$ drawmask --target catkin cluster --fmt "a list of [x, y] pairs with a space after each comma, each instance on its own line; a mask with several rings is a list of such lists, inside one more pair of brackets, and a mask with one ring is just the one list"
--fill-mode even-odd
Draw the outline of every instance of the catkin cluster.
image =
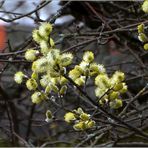
[[[144, 24], [140, 24], [140, 26], [139, 24], [137, 28], [138, 32], [138, 37], [140, 41], [144, 44], [143, 48], [146, 50], [148, 50], [148, 38], [144, 31]], [[147, 6], [148, 6], [148, 5], [147, 4]]]
[[84, 130], [91, 128], [93, 128], [95, 125], [95, 121], [91, 119], [91, 118], [90, 114], [85, 113], [82, 109], [83, 108], [79, 108], [76, 110], [71, 111], [73, 112], [69, 112], [65, 114], [64, 118], [67, 123], [69, 123], [73, 124], [73, 127], [74, 129], [79, 131]]
[[[25, 54], [25, 59], [32, 62], [32, 73], [30, 77], [22, 73], [24, 72], [17, 72], [14, 77], [15, 81], [19, 84], [21, 84], [23, 80], [23, 78], [27, 78], [26, 82], [26, 86], [29, 90], [33, 92], [32, 97], [31, 95], [32, 101], [32, 102], [37, 104], [45, 100], [50, 93], [51, 92], [59, 93], [61, 95], [65, 94], [67, 89], [67, 79], [62, 75], [66, 73], [66, 67], [71, 64], [73, 59], [73, 55], [70, 53], [64, 53], [62, 54], [59, 49], [55, 49], [55, 45], [53, 40], [50, 36], [52, 29], [52, 25], [48, 23], [42, 23], [42, 25], [38, 28], [40, 29], [35, 29], [32, 36], [34, 40], [39, 46], [39, 50], [33, 49], [28, 49]], [[37, 89], [41, 86], [42, 90]]]
[[95, 75], [105, 73], [105, 69], [103, 65], [99, 64], [96, 64], [94, 61], [94, 54], [90, 51], [86, 51], [83, 56], [83, 58], [80, 64], [75, 66], [69, 73], [69, 76], [77, 85], [82, 86], [85, 84], [86, 78], [89, 78], [95, 76]]
[[[31, 68], [32, 72], [29, 76], [20, 71], [15, 74], [14, 79], [18, 84], [25, 83], [28, 90], [32, 92], [31, 99], [33, 103], [38, 104], [45, 100], [47, 100], [48, 96], [52, 93], [58, 94], [58, 96], [62, 96], [66, 94], [67, 88], [69, 81], [66, 76], [68, 76], [78, 87], [82, 87], [86, 85], [86, 80], [91, 79], [96, 86], [95, 93], [98, 99], [97, 101], [102, 105], [106, 104], [107, 105], [114, 109], [117, 109], [122, 106], [122, 102], [121, 95], [127, 91], [127, 87], [124, 81], [125, 77], [123, 72], [116, 71], [111, 78], [108, 76], [105, 69], [103, 65], [97, 64], [94, 60], [94, 56], [93, 52], [89, 51], [84, 52], [82, 60], [79, 64], [74, 66], [72, 70], [68, 70], [67, 66], [68, 66], [72, 63], [73, 59], [73, 54], [69, 53], [63, 53], [58, 49], [56, 49], [55, 44], [52, 38], [51, 39], [52, 25], [49, 23], [42, 23], [40, 27], [34, 30], [32, 35], [33, 39], [39, 47], [39, 49], [33, 48], [27, 50], [25, 54], [25, 60], [32, 62]], [[74, 125], [73, 126], [75, 130], [83, 130], [88, 129], [94, 127], [95, 123], [91, 118], [89, 114], [84, 113], [84, 111], [80, 108], [71, 112], [66, 113], [64, 117], [66, 122], [70, 123], [73, 121]], [[46, 120], [47, 122], [51, 120], [53, 116], [49, 109], [46, 113]]]
[[102, 74], [98, 75], [95, 79], [95, 83], [97, 87], [95, 90], [96, 95], [98, 98], [99, 102], [101, 105], [108, 104], [109, 104], [109, 106], [113, 109], [117, 109], [121, 107], [122, 107], [122, 102], [121, 95], [125, 93], [127, 90], [127, 86], [124, 82], [125, 77], [123, 72], [117, 71], [111, 76], [113, 77], [109, 77], [107, 74], [107, 73]]
[[92, 79], [94, 82], [96, 86], [95, 93], [98, 98], [100, 105], [109, 104], [110, 107], [114, 109], [119, 109], [117, 108], [122, 107], [122, 103], [121, 94], [125, 93], [127, 90], [127, 85], [124, 83], [125, 77], [124, 73], [119, 71], [116, 71], [111, 78], [107, 75], [106, 71], [103, 65], [99, 64], [98, 65], [95, 61], [94, 63], [94, 54], [90, 51], [86, 51], [83, 56], [83, 58], [80, 64], [75, 66], [69, 73], [69, 77], [78, 85], [81, 86], [85, 85], [86, 79]]
[[[138, 25], [137, 29], [138, 31], [138, 36], [139, 40], [143, 43], [143, 48], [146, 50], [148, 50], [148, 38], [144, 31], [145, 24], [144, 26], [143, 22], [142, 24]], [[146, 13], [148, 13], [148, 0], [144, 0], [143, 4], [142, 5], [142, 10]]]

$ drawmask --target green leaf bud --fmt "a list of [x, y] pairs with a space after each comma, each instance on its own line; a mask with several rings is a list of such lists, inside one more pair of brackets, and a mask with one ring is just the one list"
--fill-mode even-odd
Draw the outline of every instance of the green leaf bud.
[[38, 91], [37, 91], [33, 93], [31, 97], [33, 103], [38, 104], [42, 102], [45, 98], [45, 95], [42, 93]]

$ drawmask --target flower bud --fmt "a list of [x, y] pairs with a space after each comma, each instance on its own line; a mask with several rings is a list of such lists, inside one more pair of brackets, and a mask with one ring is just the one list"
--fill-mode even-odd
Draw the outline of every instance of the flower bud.
[[116, 91], [118, 91], [122, 89], [123, 88], [123, 84], [121, 83], [117, 83], [119, 84], [114, 84], [116, 85], [112, 88]]
[[49, 36], [52, 31], [52, 25], [50, 23], [44, 22], [44, 24], [43, 22], [39, 28], [39, 34], [44, 37], [45, 36]]
[[109, 100], [112, 101], [118, 98], [119, 94], [118, 92], [114, 91], [110, 93], [109, 96]]
[[76, 111], [76, 113], [80, 114], [84, 113], [83, 109], [79, 107]]
[[91, 128], [95, 126], [95, 121], [91, 120], [87, 123], [87, 128]]
[[90, 76], [93, 76], [98, 74], [102, 74], [106, 72], [104, 66], [100, 64], [93, 63], [89, 65], [91, 66], [89, 68], [90, 72]]
[[38, 78], [38, 73], [34, 72], [33, 72], [31, 76], [31, 78], [37, 80]]
[[41, 53], [44, 55], [46, 55], [51, 49], [48, 44], [47, 41], [44, 40], [40, 42]]
[[46, 71], [47, 71], [48, 67], [48, 60], [45, 58], [43, 57], [33, 62], [32, 67], [32, 71], [38, 73], [42, 73]]
[[64, 119], [65, 121], [69, 123], [75, 120], [76, 120], [75, 115], [74, 113], [70, 112], [69, 112], [65, 114]]
[[73, 55], [70, 53], [65, 53], [61, 55], [59, 61], [59, 65], [63, 66], [64, 67], [65, 67], [71, 64], [73, 59]]
[[50, 42], [48, 43], [49, 42], [44, 40], [40, 42], [41, 53], [44, 55], [46, 55], [52, 50], [52, 46], [53, 48], [55, 44], [54, 43], [53, 39], [51, 38], [50, 37]]
[[21, 84], [23, 82], [23, 78], [26, 76], [22, 73], [24, 72], [18, 71], [20, 72], [15, 73], [14, 77], [14, 81], [19, 84]]
[[69, 72], [69, 76], [72, 80], [76, 80], [81, 74], [80, 71], [76, 70], [77, 69], [73, 69]]
[[73, 126], [74, 129], [79, 131], [80, 130], [85, 130], [86, 128], [85, 123], [82, 121], [81, 121], [77, 123]]
[[111, 82], [114, 86], [114, 84], [122, 82], [125, 78], [125, 76], [123, 72], [117, 71], [113, 74], [113, 75], [111, 79]]
[[141, 33], [138, 35], [138, 39], [142, 42], [147, 42], [148, 40], [147, 36], [143, 33]]
[[127, 92], [127, 85], [125, 83], [121, 83], [123, 84], [123, 87], [120, 91], [121, 95], [122, 94]]
[[91, 63], [94, 59], [94, 54], [90, 51], [86, 51], [83, 56], [83, 60], [86, 62]]
[[33, 103], [38, 104], [44, 100], [45, 99], [45, 95], [42, 93], [38, 91], [36, 91], [36, 92], [32, 94], [31, 98]]
[[28, 49], [25, 54], [25, 59], [28, 61], [32, 61], [36, 60], [37, 56], [38, 53], [39, 55], [39, 51], [31, 49]]
[[146, 13], [148, 13], [148, 0], [144, 0], [144, 1], [142, 5], [142, 10]]
[[85, 81], [86, 77], [84, 76], [80, 76], [82, 77], [77, 78], [75, 81], [76, 84], [80, 86], [81, 86], [85, 84]]
[[95, 79], [95, 84], [100, 88], [105, 89], [110, 87], [110, 80], [106, 74], [102, 74], [98, 75]]
[[81, 118], [84, 122], [85, 121], [90, 119], [90, 115], [85, 113], [82, 113], [80, 116], [80, 120]]
[[34, 41], [38, 43], [40, 43], [43, 39], [41, 35], [40, 35], [38, 30], [36, 28], [34, 31], [33, 29], [32, 36]]
[[147, 50], [148, 50], [148, 43], [144, 44], [144, 49]]
[[85, 71], [87, 67], [88, 68], [89, 67], [89, 63], [84, 61], [82, 61], [79, 65], [82, 70]]
[[36, 90], [36, 89], [38, 86], [37, 82], [35, 81], [37, 80], [30, 78], [32, 79], [28, 79], [26, 83], [27, 88], [30, 90]]
[[78, 70], [81, 75], [84, 71], [79, 65], [78, 66], [77, 64], [74, 68], [77, 72]]

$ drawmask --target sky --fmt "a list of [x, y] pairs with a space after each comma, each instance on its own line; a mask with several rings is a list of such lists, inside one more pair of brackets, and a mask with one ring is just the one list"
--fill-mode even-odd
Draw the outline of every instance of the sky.
[[[4, 4], [0, 8], [0, 17], [2, 17], [8, 19], [10, 19], [15, 16], [13, 15], [7, 15], [2, 12], [5, 11], [9, 12], [25, 14], [35, 9], [36, 7], [40, 2], [40, 0], [5, 0]], [[45, 20], [55, 13], [56, 13], [59, 8], [60, 10], [60, 6], [58, 5], [59, 1], [58, 0], [54, 0], [45, 7], [39, 11], [40, 18], [44, 20]], [[35, 25], [33, 20], [27, 17], [25, 17], [15, 21], [15, 23], [19, 23], [21, 26], [21, 24], [23, 25], [27, 25], [34, 26]], [[0, 24], [11, 25], [10, 23], [6, 23], [1, 20], [0, 19]], [[33, 14], [32, 16], [34, 16]]]

